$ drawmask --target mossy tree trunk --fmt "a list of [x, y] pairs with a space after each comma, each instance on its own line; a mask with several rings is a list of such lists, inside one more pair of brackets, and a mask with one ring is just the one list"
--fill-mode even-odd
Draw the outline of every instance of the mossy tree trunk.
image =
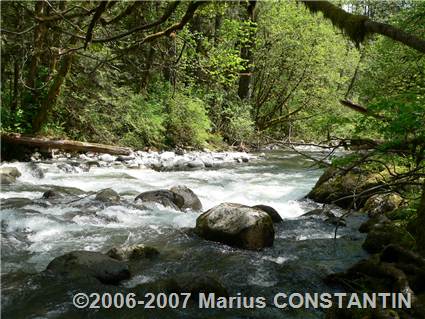
[[253, 51], [255, 44], [255, 33], [253, 29], [252, 25], [255, 21], [255, 11], [256, 1], [249, 1], [247, 8], [245, 21], [251, 22], [250, 23], [248, 34], [248, 39], [242, 43], [240, 56], [245, 62], [245, 66], [240, 75], [238, 89], [238, 95], [242, 100], [250, 98], [251, 94], [251, 76], [252, 68], [251, 66], [253, 58]]
[[52, 83], [48, 91], [47, 96], [43, 100], [37, 114], [36, 115], [33, 120], [32, 127], [34, 132], [39, 132], [43, 125], [46, 121], [50, 112], [56, 104], [57, 98], [60, 92], [61, 87], [64, 82], [66, 77], [70, 70], [73, 58], [73, 53], [68, 53], [63, 59], [61, 66], [54, 78]]

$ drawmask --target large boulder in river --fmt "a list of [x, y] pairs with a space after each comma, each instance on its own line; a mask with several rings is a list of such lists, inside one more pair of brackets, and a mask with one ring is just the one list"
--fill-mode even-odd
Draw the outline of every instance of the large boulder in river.
[[120, 197], [119, 194], [110, 188], [107, 188], [97, 192], [95, 199], [100, 201], [105, 202], [116, 203], [120, 201]]
[[256, 250], [273, 245], [274, 237], [274, 231], [272, 218], [266, 212], [243, 205], [231, 203], [223, 203], [212, 208], [198, 217], [196, 223], [195, 233], [203, 238], [246, 249]]
[[144, 192], [138, 195], [135, 199], [137, 201], [158, 203], [165, 207], [169, 207], [179, 211], [184, 204], [184, 198], [180, 195], [168, 190], [156, 190], [154, 191], [150, 191]]
[[68, 276], [76, 278], [87, 277], [93, 277], [105, 284], [117, 284], [121, 281], [130, 278], [130, 273], [127, 264], [100, 253], [88, 251], [74, 251], [58, 257], [57, 257], [49, 263], [46, 270], [55, 274]]
[[258, 209], [267, 213], [271, 218], [274, 223], [278, 223], [282, 221], [284, 221], [283, 220], [279, 213], [273, 208], [269, 206], [265, 205], [256, 205], [251, 208]]
[[109, 250], [106, 254], [110, 257], [119, 260], [134, 260], [147, 258], [149, 259], [159, 255], [159, 251], [155, 248], [141, 244], [137, 244], [135, 245], [126, 246], [120, 247], [114, 247]]
[[[317, 202], [324, 203], [334, 203], [342, 207], [347, 208], [351, 206], [353, 202], [353, 193], [358, 194], [367, 189], [384, 183], [385, 173], [372, 173], [364, 171], [360, 169], [353, 169], [347, 172], [330, 166], [323, 174], [307, 197]], [[358, 208], [363, 206], [365, 199], [362, 197], [357, 197], [356, 205]]]
[[195, 211], [199, 211], [202, 210], [202, 206], [201, 202], [198, 197], [192, 190], [187, 187], [183, 185], [179, 185], [171, 188], [170, 191], [182, 197], [184, 200], [183, 206], [179, 207], [182, 209], [190, 209]]

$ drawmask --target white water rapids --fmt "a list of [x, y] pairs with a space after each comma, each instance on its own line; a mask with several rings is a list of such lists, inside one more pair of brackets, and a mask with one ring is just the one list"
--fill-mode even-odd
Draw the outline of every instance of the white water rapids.
[[[66, 173], [57, 167], [62, 163], [57, 160], [36, 163], [44, 173], [44, 178], [33, 177], [34, 170], [29, 163], [4, 163], [0, 166], [14, 166], [22, 173], [16, 183], [2, 187], [1, 233], [2, 247], [2, 303], [8, 318], [33, 318], [34, 311], [41, 313], [40, 318], [79, 318], [79, 312], [70, 303], [71, 292], [79, 291], [81, 283], [65, 282], [43, 275], [43, 271], [54, 258], [75, 250], [107, 251], [114, 246], [142, 243], [157, 248], [160, 253], [158, 258], [141, 262], [132, 272], [132, 277], [116, 288], [122, 291], [130, 291], [144, 285], [154, 285], [164, 279], [177, 277], [182, 274], [210, 275], [216, 278], [228, 289], [230, 296], [240, 292], [248, 296], [261, 295], [270, 299], [273, 294], [283, 291], [322, 291], [332, 289], [324, 284], [323, 278], [328, 274], [340, 271], [366, 255], [360, 246], [364, 238], [357, 230], [363, 218], [355, 215], [338, 232], [338, 241], [333, 240], [335, 227], [319, 218], [298, 218], [304, 213], [320, 205], [304, 199], [323, 171], [312, 167], [313, 162], [292, 152], [267, 152], [266, 158], [242, 163], [229, 163], [223, 167], [161, 172], [150, 169], [131, 169], [112, 161], [108, 167], [91, 167], [88, 173], [79, 168], [73, 173]], [[285, 220], [275, 225], [275, 238], [273, 246], [260, 251], [248, 251], [205, 240], [193, 235], [189, 229], [194, 227], [200, 212], [183, 212], [153, 204], [146, 207], [135, 205], [134, 198], [142, 192], [170, 188], [176, 185], [185, 185], [197, 194], [203, 205], [203, 211], [224, 202], [231, 202], [249, 205], [265, 204], [275, 208]], [[120, 194], [120, 203], [108, 204], [94, 200], [95, 192], [109, 187]], [[129, 310], [103, 312], [92, 318], [139, 318], [139, 312]], [[195, 309], [187, 309], [182, 314], [157, 312], [161, 318], [200, 318], [201, 314]], [[281, 318], [280, 310], [268, 306], [264, 313], [258, 313], [253, 318]], [[286, 317], [297, 318], [322, 318], [322, 313], [300, 310]], [[42, 199], [43, 193], [49, 190], [72, 193], [60, 198]], [[240, 318], [245, 313], [236, 311], [225, 318]], [[104, 285], [95, 289], [116, 289]], [[317, 152], [312, 156], [323, 157], [322, 153]], [[211, 317], [217, 317], [218, 313], [211, 313]]]

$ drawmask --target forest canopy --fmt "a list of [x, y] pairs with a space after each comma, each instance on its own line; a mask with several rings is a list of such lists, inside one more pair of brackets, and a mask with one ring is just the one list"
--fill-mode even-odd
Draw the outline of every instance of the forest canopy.
[[32, 2], [18, 1], [2, 3], [2, 89], [2, 130], [7, 132], [30, 133], [80, 140], [118, 144], [135, 147], [219, 147], [224, 143], [238, 145], [251, 144], [273, 140], [299, 140], [319, 142], [338, 138], [411, 139], [423, 137], [424, 44], [425, 4], [417, 1], [382, 2], [362, 1], [322, 2], [274, 1], [192, 2], [40, 1]]

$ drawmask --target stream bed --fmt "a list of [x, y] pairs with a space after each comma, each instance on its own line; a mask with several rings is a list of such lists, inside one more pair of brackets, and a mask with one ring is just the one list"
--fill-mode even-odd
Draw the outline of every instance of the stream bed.
[[[34, 177], [31, 166], [26, 163], [7, 163], [2, 165], [16, 167], [22, 174], [14, 184], [2, 187], [1, 199], [20, 198], [2, 207], [1, 215], [2, 239], [1, 263], [2, 287], [2, 313], [5, 318], [324, 318], [324, 311], [311, 309], [278, 309], [272, 305], [273, 296], [280, 292], [334, 292], [334, 288], [326, 286], [323, 280], [326, 275], [343, 270], [367, 255], [360, 247], [365, 237], [356, 230], [365, 218], [357, 214], [347, 218], [347, 227], [339, 228], [336, 241], [334, 237], [335, 227], [319, 218], [305, 218], [300, 215], [322, 206], [303, 198], [311, 189], [323, 171], [311, 167], [313, 162], [293, 152], [269, 151], [264, 158], [243, 163], [228, 164], [223, 167], [161, 172], [148, 169], [131, 169], [120, 166], [93, 167], [87, 172], [66, 173], [57, 167], [56, 161], [41, 162], [36, 165], [45, 173], [43, 178]], [[275, 225], [275, 239], [273, 247], [258, 251], [247, 251], [202, 239], [190, 233], [200, 213], [180, 212], [157, 205], [144, 208], [134, 205], [134, 198], [143, 191], [169, 188], [176, 185], [185, 185], [194, 191], [202, 201], [203, 211], [224, 202], [233, 202], [248, 205], [264, 204], [274, 207], [285, 221]], [[140, 285], [148, 285], [182, 274], [216, 277], [232, 296], [265, 296], [268, 305], [263, 309], [214, 309], [206, 310], [191, 306], [187, 309], [156, 309], [148, 311], [141, 308], [85, 310], [76, 309], [72, 304], [72, 296], [77, 292], [135, 292]], [[130, 279], [117, 286], [111, 286], [82, 281], [68, 281], [41, 273], [53, 258], [75, 250], [108, 251], [111, 247], [141, 243], [157, 248], [160, 254], [157, 258], [141, 262]], [[110, 187], [120, 194], [121, 202], [114, 204], [100, 204], [91, 193]], [[46, 190], [64, 191], [68, 195], [54, 200], [40, 199]], [[321, 157], [320, 152], [311, 155]]]

